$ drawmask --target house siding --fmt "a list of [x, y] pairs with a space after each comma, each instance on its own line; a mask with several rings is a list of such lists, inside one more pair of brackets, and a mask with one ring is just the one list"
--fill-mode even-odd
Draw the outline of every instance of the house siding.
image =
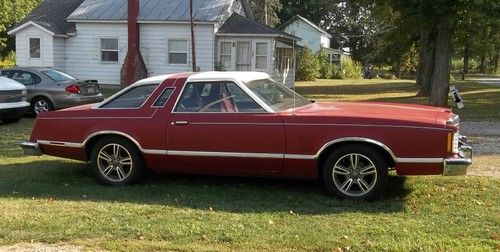
[[325, 47], [329, 47], [329, 39], [325, 37], [322, 33], [305, 22], [299, 19], [287, 25], [283, 30], [288, 33], [296, 36], [301, 38], [302, 40], [297, 43], [301, 46], [306, 47], [310, 49], [314, 52], [316, 52], [320, 50], [322, 44], [326, 44], [326, 40], [321, 37], [328, 39], [328, 45], [322, 45]]
[[62, 71], [66, 71], [66, 54], [65, 39], [63, 38], [54, 37], [53, 40], [53, 67]]
[[[189, 24], [140, 24], [140, 46], [143, 57], [150, 76], [156, 75], [192, 71], [191, 54], [191, 45], [190, 41], [191, 37]], [[195, 27], [195, 35], [196, 63], [200, 71], [210, 71], [214, 70], [214, 25], [210, 24], [197, 24]], [[188, 62], [184, 65], [169, 64], [168, 59], [168, 39], [188, 39]]]
[[[42, 30], [34, 26], [29, 26], [24, 29], [16, 33], [16, 65], [25, 67], [26, 66], [46, 66], [53, 67], [53, 36]], [[29, 47], [28, 43], [30, 37], [36, 38], [40, 38], [41, 44], [41, 59], [29, 59]]]
[[[95, 79], [104, 84], [120, 84], [120, 73], [123, 62], [127, 52], [127, 24], [84, 23], [76, 23], [77, 35], [66, 39], [66, 71], [71, 74], [81, 79]], [[101, 62], [100, 55], [100, 38], [118, 38], [118, 62], [115, 63]]]

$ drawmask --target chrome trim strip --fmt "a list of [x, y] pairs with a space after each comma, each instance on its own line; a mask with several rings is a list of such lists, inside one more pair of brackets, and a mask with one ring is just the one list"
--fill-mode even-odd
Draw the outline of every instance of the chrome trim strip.
[[185, 151], [167, 150], [167, 155], [180, 156], [193, 156], [216, 157], [224, 157], [247, 158], [283, 158], [284, 154], [262, 153], [251, 153], [229, 152], [216, 152], [194, 151]]
[[449, 131], [449, 129], [443, 128], [426, 127], [422, 126], [417, 126], [397, 125], [384, 125], [364, 124], [316, 124], [310, 123], [312, 124], [304, 123], [286, 123], [283, 125], [288, 126], [335, 126], [356, 127], [380, 127], [387, 128], [385, 127], [398, 128], [406, 128], [423, 129], [440, 130], [445, 131]]
[[328, 147], [334, 144], [338, 143], [351, 141], [356, 142], [365, 142], [374, 144], [382, 148], [388, 152], [396, 163], [398, 159], [392, 150], [388, 147], [382, 143], [378, 141], [366, 138], [360, 137], [343, 137], [345, 138], [340, 138], [329, 142], [327, 143], [316, 153], [315, 158], [318, 158], [323, 151]]
[[142, 151], [144, 154], [159, 155], [167, 155], [167, 151], [166, 150], [162, 150], [148, 149], [142, 149]]
[[426, 164], [435, 163], [443, 163], [444, 159], [445, 158], [399, 158], [395, 161], [398, 163], [428, 163]]
[[284, 157], [286, 159], [299, 159], [308, 160], [312, 160], [316, 159], [316, 157], [315, 155], [311, 155], [295, 154], [285, 154]]
[[56, 141], [38, 140], [37, 139], [37, 143], [41, 145], [59, 146], [65, 147], [76, 148], [81, 148], [84, 146], [80, 143], [65, 142], [57, 141]]
[[83, 147], [85, 147], [88, 141], [92, 138], [96, 136], [106, 134], [110, 134], [119, 135], [125, 137], [134, 143], [140, 150], [142, 153], [143, 149], [141, 145], [140, 145], [138, 141], [129, 135], [125, 133], [117, 131], [107, 130], [105, 131], [98, 131], [91, 134], [85, 139], [81, 145]]

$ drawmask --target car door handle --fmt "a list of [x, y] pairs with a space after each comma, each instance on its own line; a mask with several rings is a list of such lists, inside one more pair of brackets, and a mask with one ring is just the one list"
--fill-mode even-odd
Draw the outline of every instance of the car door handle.
[[190, 122], [186, 121], [176, 121], [171, 124], [180, 125], [186, 125]]

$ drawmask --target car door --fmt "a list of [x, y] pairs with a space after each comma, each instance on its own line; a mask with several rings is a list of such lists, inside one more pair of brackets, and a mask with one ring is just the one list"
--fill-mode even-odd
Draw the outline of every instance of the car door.
[[27, 100], [30, 101], [36, 94], [37, 85], [41, 83], [41, 78], [37, 75], [33, 73], [28, 72], [19, 70], [11, 70], [12, 73], [9, 78], [13, 79], [25, 85], [27, 89]]
[[283, 155], [286, 145], [284, 126], [280, 116], [276, 113], [267, 112], [235, 83], [230, 81], [221, 81], [217, 82], [196, 82], [186, 83], [171, 116], [168, 131], [167, 153], [170, 159], [175, 161], [180, 172], [245, 176], [272, 176], [282, 174]]

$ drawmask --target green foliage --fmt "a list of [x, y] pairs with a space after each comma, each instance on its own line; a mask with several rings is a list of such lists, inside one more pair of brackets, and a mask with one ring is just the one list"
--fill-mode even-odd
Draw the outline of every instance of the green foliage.
[[267, 25], [274, 27], [280, 23], [280, 18], [279, 20], [278, 14], [282, 8], [282, 3], [278, 0], [251, 0], [251, 6], [252, 12], [255, 20], [263, 24], [266, 24], [266, 12], [265, 10], [267, 5]]
[[296, 80], [301, 81], [312, 81], [316, 79], [319, 75], [320, 65], [317, 57], [313, 54], [311, 50], [307, 48], [302, 48], [297, 50], [297, 57]]
[[363, 68], [361, 64], [353, 60], [349, 57], [346, 57], [341, 63], [342, 80], [343, 79], [361, 79], [362, 69]]
[[15, 52], [12, 51], [8, 53], [8, 55], [4, 58], [0, 58], [0, 69], [3, 68], [11, 67], [15, 66], [16, 63]]
[[41, 0], [0, 0], [0, 57], [7, 55], [10, 51], [14, 50], [13, 38], [7, 35], [7, 31], [11, 28], [33, 10], [38, 4]]
[[323, 48], [315, 54], [317, 58], [319, 65], [319, 75], [318, 77], [322, 79], [329, 79], [333, 78], [334, 66], [330, 63], [328, 59], [328, 55], [324, 49]]

